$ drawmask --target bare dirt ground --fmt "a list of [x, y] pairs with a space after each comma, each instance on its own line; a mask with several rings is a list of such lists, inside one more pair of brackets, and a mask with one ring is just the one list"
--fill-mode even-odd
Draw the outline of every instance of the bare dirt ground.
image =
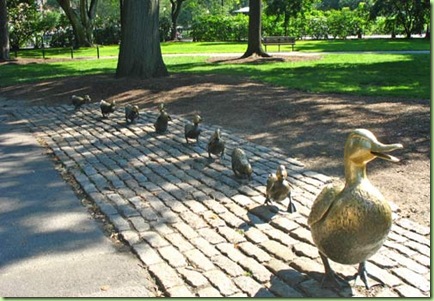
[[[387, 162], [380, 159], [371, 162], [368, 167], [368, 177], [377, 186], [387, 199], [398, 205], [399, 214], [426, 226], [430, 225], [430, 100], [388, 98], [306, 93], [253, 81], [247, 78], [238, 78], [220, 75], [192, 75], [174, 74], [165, 78], [145, 80], [117, 79], [107, 75], [89, 76], [51, 80], [35, 84], [21, 84], [1, 89], [1, 96], [18, 100], [25, 100], [25, 105], [55, 105], [69, 103], [71, 94], [83, 95], [88, 93], [93, 101], [106, 100], [115, 100], [119, 103], [137, 103], [142, 110], [157, 110], [157, 103], [165, 102], [169, 113], [189, 118], [193, 113], [200, 113], [206, 123], [221, 126], [223, 134], [226, 127], [255, 143], [270, 147], [276, 147], [289, 156], [297, 159], [304, 163], [308, 169], [314, 170], [335, 178], [343, 179], [343, 146], [349, 132], [356, 128], [365, 128], [371, 130], [382, 143], [403, 143], [404, 149], [392, 153], [402, 160], [398, 163]], [[298, 58], [273, 57], [268, 59], [258, 58], [250, 58], [246, 60], [238, 60], [239, 63], [266, 63]], [[232, 58], [224, 58], [218, 57], [209, 62], [217, 64], [237, 61]], [[28, 61], [18, 61], [12, 63], [28, 63]]]

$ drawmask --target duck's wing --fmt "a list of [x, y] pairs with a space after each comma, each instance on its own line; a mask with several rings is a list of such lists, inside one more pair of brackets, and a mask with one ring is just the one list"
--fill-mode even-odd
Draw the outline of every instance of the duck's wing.
[[277, 176], [275, 174], [271, 173], [268, 177], [267, 179], [266, 190], [266, 194], [268, 197], [270, 193], [274, 184], [277, 182]]
[[335, 201], [336, 197], [343, 189], [344, 185], [340, 184], [327, 184], [323, 189], [319, 195], [318, 195], [313, 204], [308, 219], [308, 225], [311, 226], [321, 220]]

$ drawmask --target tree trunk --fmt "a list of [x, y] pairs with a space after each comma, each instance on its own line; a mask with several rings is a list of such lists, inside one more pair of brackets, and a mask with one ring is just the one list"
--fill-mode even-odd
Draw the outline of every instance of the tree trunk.
[[10, 60], [10, 45], [9, 41], [8, 20], [8, 15], [7, 11], [6, 0], [0, 0], [0, 54], [0, 61]]
[[430, 39], [430, 25], [428, 22], [425, 36], [425, 39]]
[[88, 8], [88, 0], [80, 0], [79, 9], [79, 15], [71, 6], [71, 0], [57, 0], [57, 1], [64, 11], [66, 15], [72, 26], [75, 39], [74, 44], [74, 48], [78, 48], [81, 46], [89, 47], [93, 45], [93, 26], [96, 15], [96, 11], [98, 0], [91, 0]]
[[159, 0], [124, 0], [122, 4], [121, 25], [122, 23], [121, 34], [121, 40], [119, 56], [116, 74], [117, 77], [150, 78], [166, 76], [168, 75], [167, 69], [163, 61], [161, 52], [159, 34]]
[[171, 4], [171, 16], [172, 26], [170, 35], [170, 39], [172, 40], [176, 40], [177, 38], [177, 20], [180, 13], [182, 4], [185, 0], [170, 0]]
[[265, 52], [262, 47], [261, 40], [261, 0], [249, 0], [249, 23], [248, 42], [248, 46], [246, 51], [241, 58], [245, 58], [251, 56], [255, 54], [262, 57], [270, 57], [270, 55]]

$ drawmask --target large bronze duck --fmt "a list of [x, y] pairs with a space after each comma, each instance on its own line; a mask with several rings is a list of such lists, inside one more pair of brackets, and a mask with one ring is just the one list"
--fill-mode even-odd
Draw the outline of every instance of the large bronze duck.
[[225, 146], [225, 142], [222, 138], [221, 136], [221, 132], [219, 128], [217, 128], [211, 137], [208, 143], [208, 148], [207, 146], [208, 154], [209, 158], [211, 158], [211, 154], [218, 155], [220, 155], [220, 157], [224, 157]]
[[275, 174], [269, 174], [267, 181], [266, 191], [266, 195], [265, 204], [270, 204], [272, 200], [276, 202], [281, 202], [287, 198], [290, 200], [288, 205], [287, 212], [292, 213], [296, 212], [296, 209], [292, 199], [291, 192], [292, 185], [286, 180], [287, 176], [287, 172], [284, 165], [279, 165], [277, 169]]
[[246, 177], [250, 180], [251, 180], [251, 176], [253, 171], [251, 165], [245, 152], [240, 148], [235, 148], [232, 153], [231, 159], [232, 169], [235, 175], [240, 178]]
[[328, 259], [343, 264], [359, 264], [357, 276], [363, 281], [368, 290], [369, 286], [365, 266], [365, 261], [379, 250], [389, 233], [392, 223], [392, 212], [388, 203], [379, 191], [368, 179], [366, 173], [366, 164], [376, 158], [381, 158], [397, 163], [398, 159], [385, 153], [404, 147], [400, 144], [384, 144], [378, 141], [372, 133], [365, 129], [357, 129], [352, 132], [347, 139], [344, 151], [345, 185], [327, 185], [314, 201], [308, 220], [313, 240], [317, 247], [325, 268], [325, 275], [322, 286], [340, 287], [339, 279], [330, 266]]
[[125, 107], [125, 118], [127, 123], [133, 123], [135, 119], [139, 117], [139, 107], [136, 105], [127, 104]]
[[168, 113], [166, 112], [164, 103], [160, 103], [159, 106], [160, 115], [158, 117], [155, 123], [154, 122], [155, 131], [160, 134], [166, 132], [168, 128], [168, 122], [171, 121], [172, 121], [172, 119]]
[[196, 114], [193, 118], [193, 122], [192, 124], [190, 123], [185, 124], [185, 138], [187, 143], [189, 143], [189, 140], [187, 139], [195, 139], [198, 143], [199, 136], [202, 130], [199, 127], [199, 123], [202, 122], [202, 118], [198, 115]]

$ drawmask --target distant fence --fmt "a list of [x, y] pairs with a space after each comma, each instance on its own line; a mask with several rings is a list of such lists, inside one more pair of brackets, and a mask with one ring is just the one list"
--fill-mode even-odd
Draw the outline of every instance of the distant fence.
[[[12, 53], [15, 59], [20, 57], [25, 58], [40, 58], [44, 59], [53, 58], [69, 58], [74, 59], [74, 57], [79, 58], [77, 57], [83, 58], [81, 57], [90, 58], [95, 58], [100, 59], [100, 45], [94, 46], [96, 47], [88, 48], [84, 54], [80, 51], [73, 48], [74, 47], [54, 48], [47, 48], [43, 47], [39, 48], [24, 48], [17, 50], [11, 50], [11, 55]], [[93, 52], [92, 49], [96, 49]], [[78, 57], [77, 54], [81, 54]]]

